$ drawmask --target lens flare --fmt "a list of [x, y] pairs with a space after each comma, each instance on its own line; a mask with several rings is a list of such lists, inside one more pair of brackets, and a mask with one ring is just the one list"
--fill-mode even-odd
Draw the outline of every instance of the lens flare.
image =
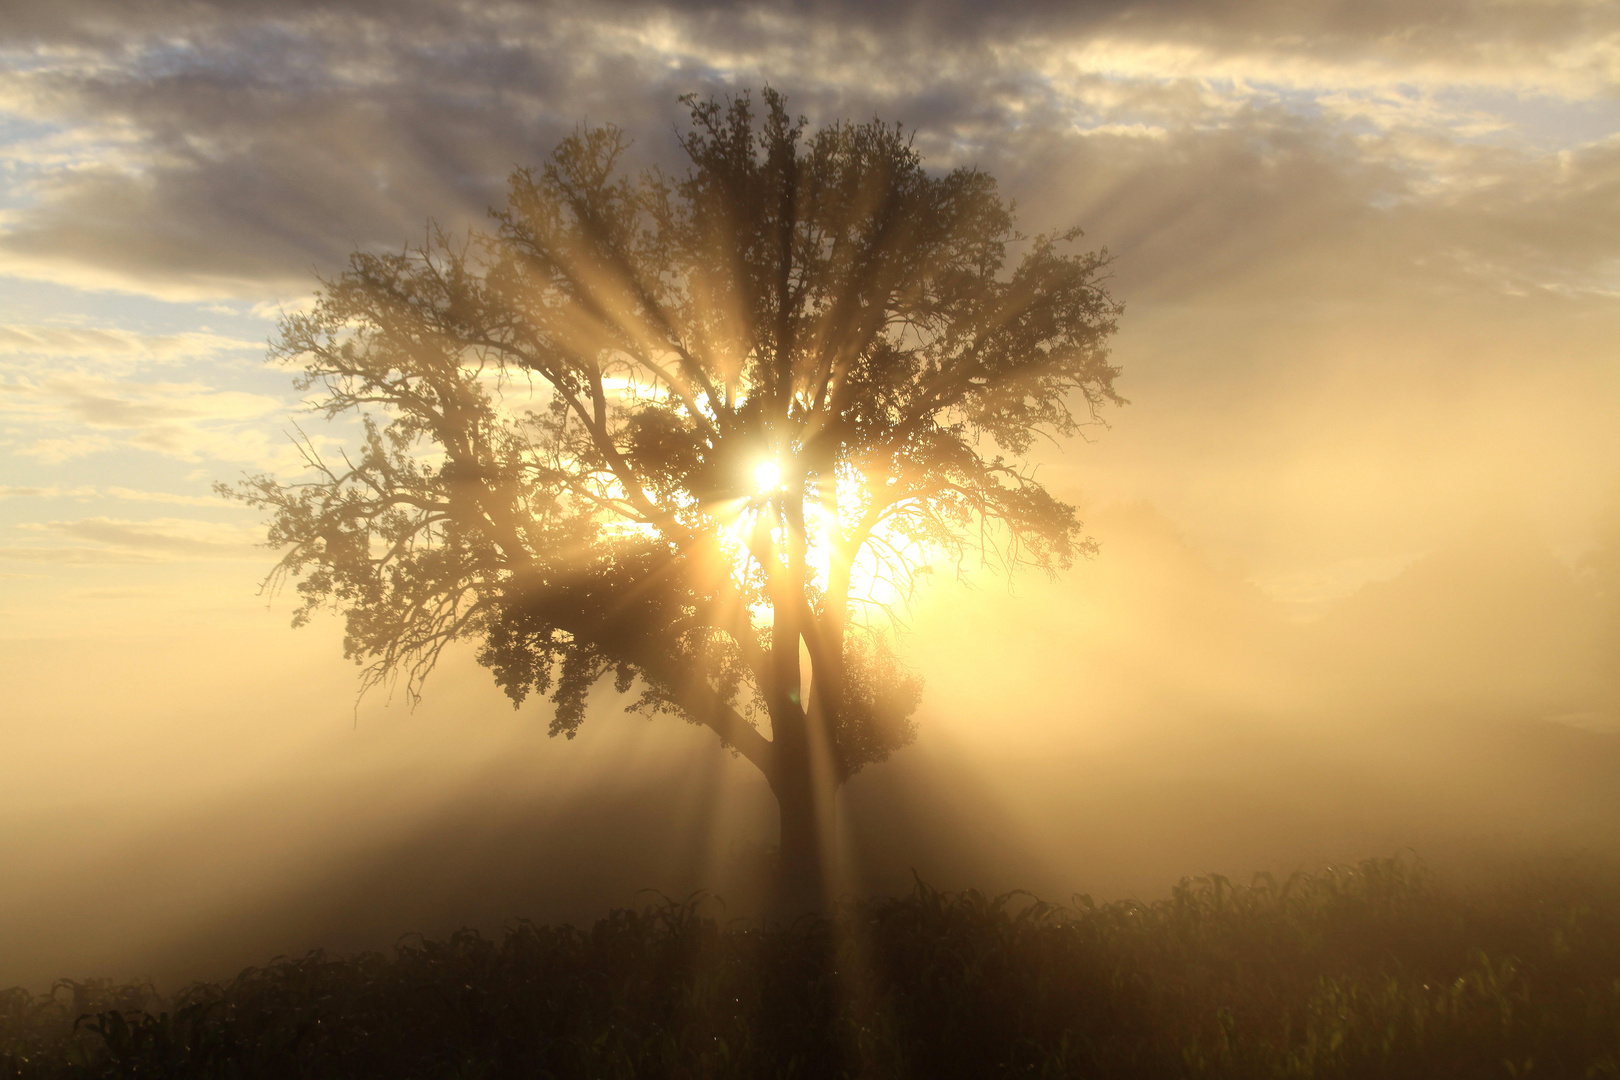
[[781, 484], [781, 471], [779, 465], [773, 461], [764, 461], [757, 465], [754, 471], [754, 475], [757, 488], [760, 492], [767, 492], [776, 490]]

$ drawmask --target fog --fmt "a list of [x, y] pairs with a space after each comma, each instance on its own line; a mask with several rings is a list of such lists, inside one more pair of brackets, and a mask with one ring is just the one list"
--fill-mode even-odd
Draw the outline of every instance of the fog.
[[905, 890], [916, 875], [941, 888], [1155, 898], [1186, 874], [1276, 872], [1408, 851], [1459, 878], [1522, 860], [1620, 853], [1620, 111], [1620, 6], [1587, 3], [1255, 4], [475, 4], [412, 0], [407, 18], [363, 0], [123, 5], [24, 0], [0, 30], [0, 887], [0, 988], [70, 977], [154, 978], [163, 989], [309, 949], [386, 948], [402, 934], [599, 917], [608, 908], [709, 889], [739, 918], [757, 913], [777, 812], [759, 774], [697, 726], [629, 715], [604, 685], [577, 740], [547, 739], [544, 701], [514, 710], [467, 651], [446, 656], [419, 705], [359, 688], [335, 619], [290, 630], [291, 602], [255, 591], [274, 560], [253, 512], [209, 494], [245, 472], [297, 473], [292, 424], [314, 425], [285, 371], [264, 364], [264, 337], [355, 249], [397, 251], [427, 220], [480, 222], [514, 164], [532, 164], [579, 122], [623, 124], [640, 159], [677, 165], [681, 96], [776, 85], [811, 124], [876, 116], [906, 124], [930, 169], [973, 165], [996, 177], [1028, 233], [1078, 226], [1113, 254], [1108, 288], [1127, 305], [1113, 351], [1127, 405], [1069, 445], [1041, 450], [1038, 478], [1083, 516], [1100, 553], [1055, 579], [941, 569], [904, 617], [901, 653], [926, 682], [917, 743], [854, 777], [842, 794], [845, 894]]
[[[1522, 516], [1479, 521], [1387, 577], [1306, 609], [1274, 598], [1202, 550], [1148, 503], [1112, 503], [1088, 509], [1102, 553], [1057, 580], [980, 576], [934, 582], [910, 611], [903, 650], [928, 683], [917, 744], [856, 776], [843, 793], [846, 893], [905, 890], [914, 872], [940, 888], [1026, 889], [1048, 898], [1159, 896], [1181, 875], [1283, 871], [1409, 850], [1438, 868], [1465, 871], [1515, 858], [1613, 850], [1620, 837], [1620, 719], [1601, 654], [1610, 628], [1589, 574], [1559, 558]], [[355, 706], [355, 671], [339, 661], [334, 623], [291, 632], [284, 611], [241, 597], [156, 626], [109, 623], [103, 636], [10, 641], [3, 657], [14, 741], [1, 785], [0, 983], [42, 987], [58, 976], [152, 977], [168, 986], [308, 949], [386, 948], [402, 933], [444, 934], [466, 924], [491, 930], [514, 918], [582, 922], [661, 893], [717, 892], [737, 918], [757, 913], [775, 806], [757, 773], [696, 726], [623, 714], [607, 687], [577, 740], [547, 739], [543, 705], [514, 711], [467, 655], [447, 659], [417, 709], [375, 693]], [[213, 587], [243, 584], [248, 575], [235, 569]]]

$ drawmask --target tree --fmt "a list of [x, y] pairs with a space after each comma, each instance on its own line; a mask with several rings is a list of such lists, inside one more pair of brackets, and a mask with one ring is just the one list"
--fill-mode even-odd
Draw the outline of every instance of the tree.
[[1092, 547], [1074, 513], [1036, 481], [1026, 456], [1037, 437], [1070, 438], [1118, 398], [1106, 346], [1121, 309], [1104, 288], [1105, 253], [1068, 253], [1079, 232], [1023, 237], [992, 178], [972, 168], [930, 174], [898, 125], [838, 123], [810, 134], [770, 89], [758, 111], [746, 93], [725, 103], [688, 98], [684, 175], [623, 172], [627, 138], [613, 126], [582, 130], [562, 141], [542, 168], [516, 170], [492, 229], [453, 239], [437, 229], [400, 254], [355, 253], [342, 276], [325, 281], [313, 312], [286, 317], [271, 354], [302, 368], [298, 383], [327, 417], [361, 416], [361, 447], [335, 464], [302, 437], [309, 474], [292, 484], [259, 475], [226, 492], [270, 511], [269, 542], [286, 550], [270, 580], [297, 579], [296, 626], [327, 605], [346, 614], [345, 655], [366, 667], [366, 685], [401, 676], [413, 696], [448, 642], [466, 638], [516, 705], [535, 693], [554, 703], [551, 734], [574, 735], [593, 687], [609, 674], [635, 708], [705, 725], [764, 774], [780, 805], [782, 896], [803, 906], [824, 896], [834, 793], [848, 777], [912, 740], [921, 684], [896, 659], [887, 617], [935, 565], [976, 559], [1055, 572]]

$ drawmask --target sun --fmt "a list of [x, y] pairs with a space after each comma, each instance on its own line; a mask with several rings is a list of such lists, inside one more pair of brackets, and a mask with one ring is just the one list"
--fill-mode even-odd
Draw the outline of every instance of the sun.
[[[865, 524], [867, 540], [851, 553], [842, 573], [853, 619], [891, 620], [910, 603], [920, 580], [931, 577], [934, 552], [927, 544], [886, 520]], [[792, 466], [779, 457], [759, 457], [751, 463], [753, 494], [740, 496], [710, 508], [720, 529], [723, 547], [735, 571], [740, 573], [762, 556], [769, 562], [783, 556], [788, 539], [783, 497], [791, 501], [785, 474]], [[825, 589], [835, 576], [830, 560], [856, 523], [844, 518], [860, 505], [865, 479], [851, 468], [839, 468], [837, 508], [830, 510], [813, 489], [798, 493], [806, 502], [797, 518], [804, 531], [805, 567], [815, 588]], [[752, 614], [768, 618], [769, 607], [761, 606]]]

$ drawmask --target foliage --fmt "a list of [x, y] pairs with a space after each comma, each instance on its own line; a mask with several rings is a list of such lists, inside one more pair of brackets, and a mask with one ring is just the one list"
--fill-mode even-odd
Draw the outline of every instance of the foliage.
[[443, 942], [406, 939], [391, 957], [310, 955], [247, 971], [230, 983], [193, 986], [162, 1003], [145, 987], [66, 984], [44, 999], [13, 989], [0, 1000], [0, 1078], [195, 1077], [1045, 1077], [1262, 1078], [1615, 1076], [1620, 1050], [1620, 881], [1590, 863], [1466, 893], [1437, 889], [1413, 862], [1375, 859], [1354, 867], [1239, 886], [1217, 876], [1182, 882], [1165, 901], [1050, 906], [1019, 895], [943, 894], [919, 883], [912, 895], [848, 904], [838, 917], [767, 930], [718, 924], [698, 898], [609, 915], [589, 931], [516, 924], [497, 942], [466, 930]]
[[1106, 346], [1120, 309], [1103, 287], [1106, 254], [1068, 252], [1079, 232], [1023, 237], [990, 177], [972, 168], [930, 173], [898, 126], [839, 123], [808, 134], [770, 90], [760, 113], [746, 94], [727, 103], [691, 101], [684, 175], [623, 172], [628, 140], [614, 127], [583, 130], [562, 142], [543, 168], [517, 170], [491, 230], [456, 240], [437, 232], [400, 254], [357, 253], [310, 313], [287, 317], [273, 355], [301, 368], [300, 385], [328, 418], [363, 417], [359, 452], [331, 461], [306, 437], [307, 478], [293, 484], [258, 476], [233, 493], [271, 512], [269, 542], [284, 550], [278, 573], [297, 580], [300, 622], [325, 605], [345, 613], [345, 650], [376, 682], [403, 672], [413, 694], [448, 641], [469, 638], [514, 703], [539, 693], [554, 702], [553, 734], [574, 734], [591, 688], [610, 673], [640, 708], [703, 723], [765, 771], [780, 795], [821, 751], [834, 784], [911, 740], [920, 685], [894, 659], [883, 615], [936, 560], [988, 560], [1055, 571], [1091, 548], [1073, 512], [1036, 481], [1025, 457], [1037, 438], [1067, 439], [1118, 398]]

